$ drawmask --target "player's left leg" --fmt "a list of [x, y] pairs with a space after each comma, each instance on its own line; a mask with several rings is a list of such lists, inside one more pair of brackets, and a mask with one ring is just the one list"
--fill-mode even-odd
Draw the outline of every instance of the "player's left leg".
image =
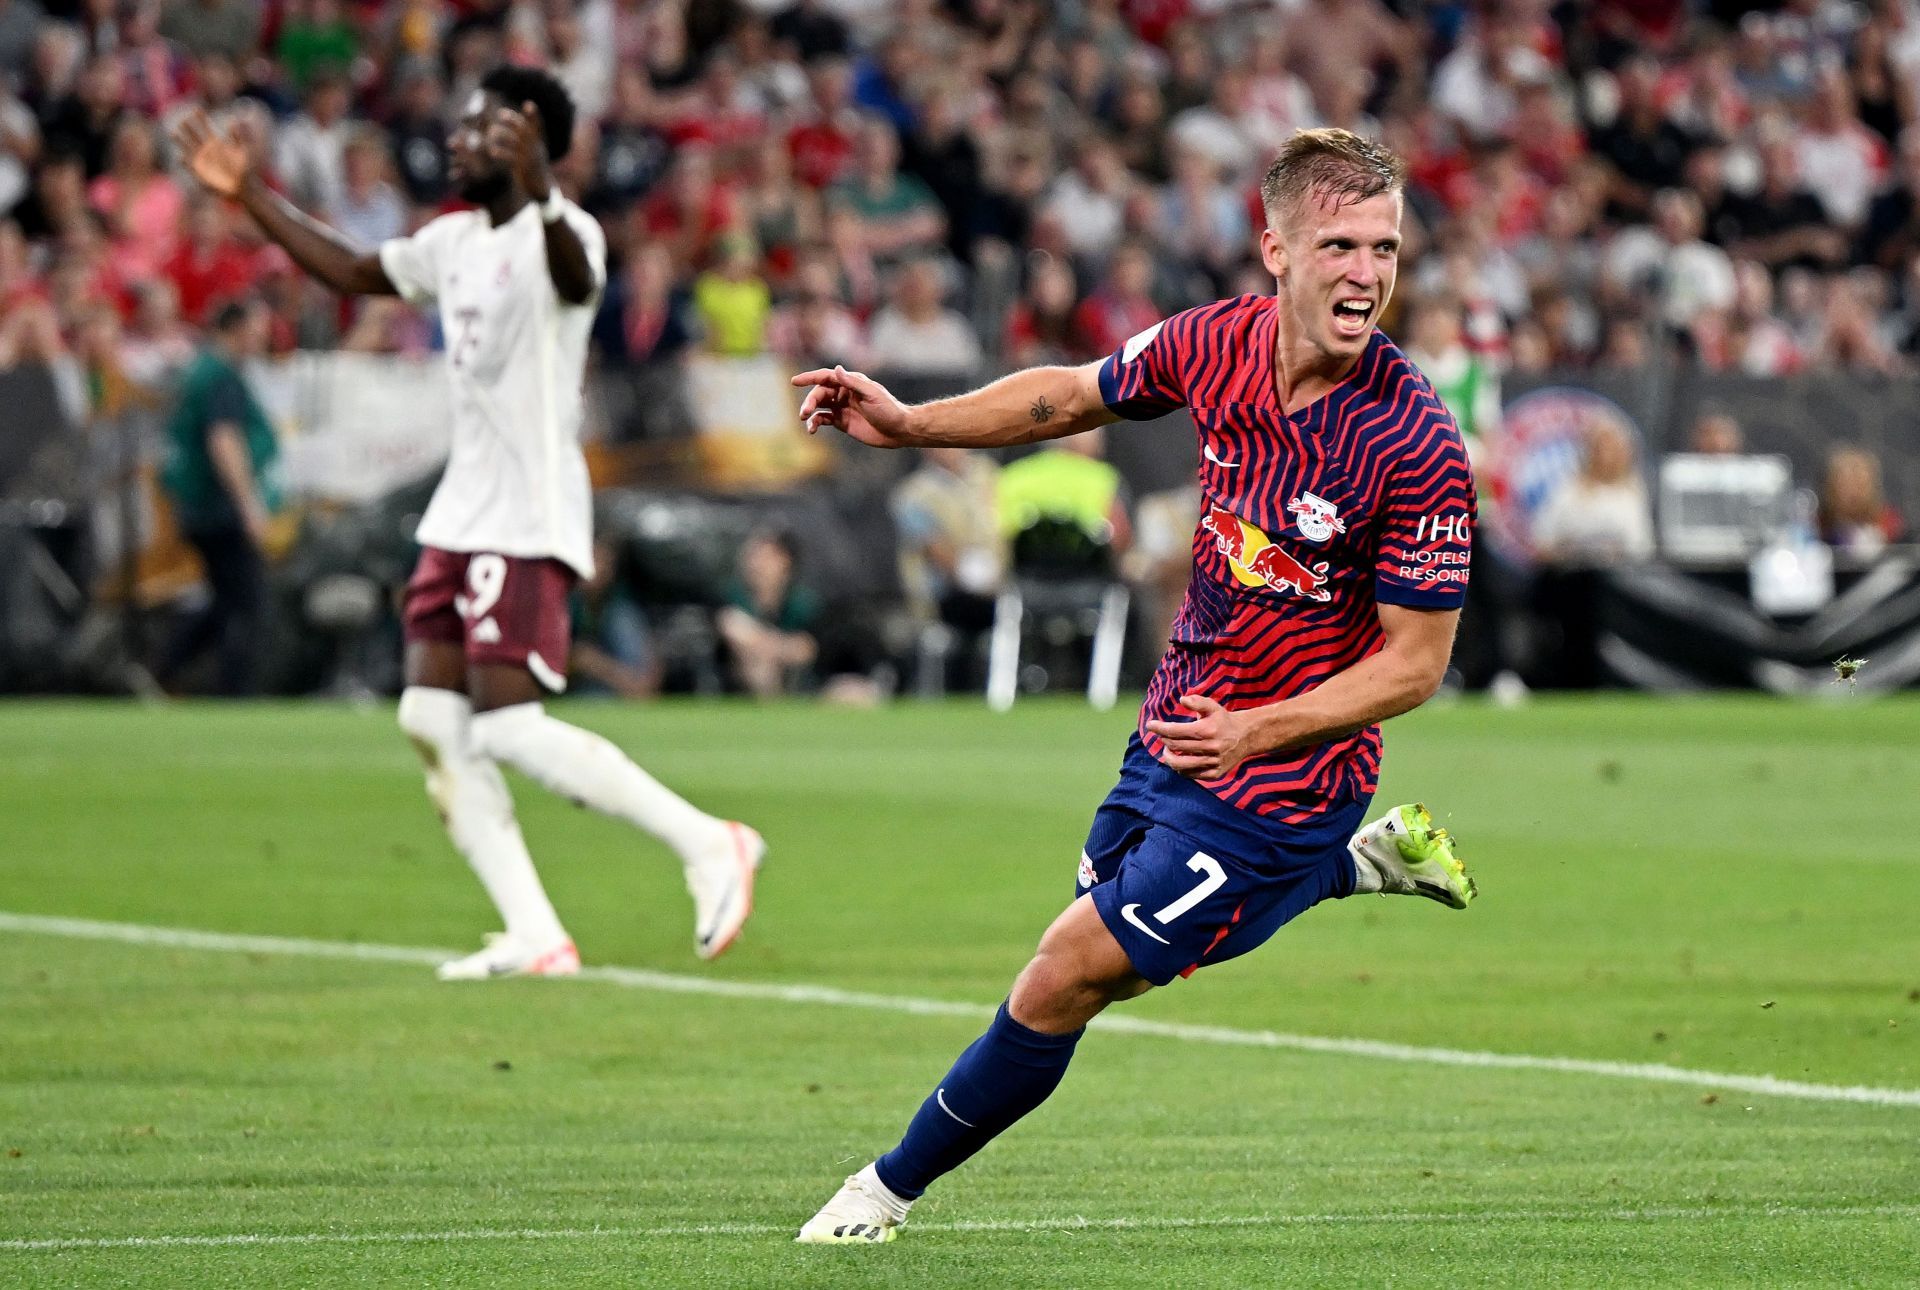
[[914, 1200], [938, 1177], [953, 1170], [1046, 1100], [1061, 1081], [1087, 1023], [1110, 1003], [1134, 997], [1152, 987], [1138, 972], [1087, 896], [1081, 897], [1055, 920], [985, 1033], [965, 1050], [915, 1114], [898, 1146], [845, 1181], [840, 1191], [802, 1228], [796, 1240], [805, 1243], [853, 1243], [890, 1241]]
[[755, 874], [766, 848], [758, 833], [743, 824], [706, 814], [664, 786], [605, 737], [557, 719], [545, 711], [540, 690], [528, 669], [491, 665], [468, 669], [475, 710], [472, 729], [477, 748], [490, 758], [514, 768], [555, 793], [651, 833], [679, 854], [696, 908], [695, 949], [701, 958], [715, 958], [731, 945], [751, 912]]

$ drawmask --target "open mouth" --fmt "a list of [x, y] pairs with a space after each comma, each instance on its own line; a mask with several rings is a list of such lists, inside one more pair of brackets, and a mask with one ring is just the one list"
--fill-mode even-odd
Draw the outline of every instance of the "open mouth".
[[1335, 331], [1345, 337], [1356, 338], [1366, 333], [1372, 322], [1375, 310], [1374, 301], [1364, 298], [1350, 298], [1336, 301], [1333, 308]]

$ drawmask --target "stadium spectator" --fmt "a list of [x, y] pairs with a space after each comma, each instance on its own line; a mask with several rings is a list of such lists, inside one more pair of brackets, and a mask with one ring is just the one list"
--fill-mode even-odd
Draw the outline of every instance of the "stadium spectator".
[[834, 265], [830, 259], [815, 252], [803, 260], [795, 276], [794, 296], [774, 311], [767, 325], [767, 347], [796, 371], [842, 362], [862, 369], [870, 363], [867, 333], [859, 318], [839, 301], [836, 293]]
[[1523, 87], [1551, 85], [1553, 70], [1545, 57], [1527, 44], [1528, 30], [1513, 17], [1490, 7], [1470, 22], [1467, 37], [1434, 69], [1431, 96], [1434, 105], [1472, 141], [1482, 142], [1513, 137]]
[[638, 366], [675, 360], [689, 348], [697, 331], [688, 292], [677, 284], [671, 252], [663, 245], [648, 242], [632, 257], [622, 271], [610, 277], [593, 335], [603, 355], [617, 365]]
[[389, 154], [383, 138], [375, 129], [363, 127], [350, 135], [343, 151], [342, 187], [338, 199], [326, 212], [327, 221], [362, 247], [374, 248], [406, 231], [409, 216], [404, 198], [388, 176]]
[[652, 87], [640, 69], [626, 66], [616, 73], [612, 113], [601, 127], [594, 182], [590, 190], [590, 205], [596, 210], [616, 212], [649, 193], [667, 169], [673, 145], [658, 124], [660, 112]]
[[1733, 267], [1725, 251], [1701, 239], [1703, 219], [1698, 200], [1689, 192], [1676, 189], [1659, 192], [1653, 203], [1654, 226], [1625, 229], [1608, 250], [1607, 277], [1616, 288], [1652, 299], [1662, 320], [1677, 332], [1685, 332], [1702, 310], [1730, 308], [1737, 289]]
[[752, 151], [739, 199], [748, 229], [766, 254], [766, 273], [775, 283], [783, 283], [793, 270], [800, 247], [819, 242], [824, 230], [819, 196], [798, 183], [793, 173], [790, 156], [778, 137], [763, 139]]
[[0, 78], [17, 81], [24, 78], [29, 68], [37, 35], [46, 18], [38, 0], [0, 0]]
[[125, 77], [119, 60], [110, 54], [98, 54], [88, 60], [68, 94], [43, 111], [42, 132], [50, 151], [75, 153], [82, 159], [89, 180], [105, 172], [110, 144], [125, 114]]
[[976, 334], [963, 316], [943, 305], [945, 287], [941, 266], [929, 257], [910, 261], [897, 272], [892, 303], [875, 313], [870, 326], [870, 359], [875, 368], [894, 376], [968, 376], [979, 369], [983, 356]]
[[157, 674], [163, 683], [178, 684], [181, 669], [211, 645], [218, 649], [217, 692], [232, 697], [256, 692], [266, 596], [265, 546], [271, 514], [279, 502], [272, 482], [279, 443], [245, 376], [244, 366], [266, 350], [268, 316], [256, 300], [223, 304], [212, 320], [209, 340], [184, 376], [168, 427], [169, 457], [162, 476], [181, 533], [200, 556], [208, 587], [208, 602], [182, 622], [163, 652]]
[[1871, 453], [1852, 445], [1840, 445], [1829, 451], [1820, 496], [1819, 527], [1822, 540], [1838, 550], [1860, 557], [1875, 556], [1887, 545], [1904, 539], [1904, 525], [1899, 515], [1884, 497], [1880, 461]]
[[1920, 125], [1909, 125], [1899, 135], [1893, 181], [1871, 201], [1864, 220], [1857, 259], [1896, 272], [1920, 252], [1920, 179]]
[[1830, 222], [1845, 230], [1858, 229], [1888, 167], [1887, 142], [1862, 125], [1857, 116], [1853, 83], [1844, 67], [1828, 66], [1818, 73], [1810, 106], [1794, 140], [1800, 176], [1820, 202]]
[[1120, 474], [1105, 459], [1105, 430], [1098, 428], [1051, 441], [1045, 448], [1014, 461], [1000, 472], [997, 491], [997, 509], [1002, 533], [1011, 540], [1043, 521], [1059, 521], [1079, 529], [1091, 542], [1121, 556], [1131, 546], [1131, 524]]
[[696, 278], [691, 298], [709, 353], [732, 357], [751, 357], [765, 350], [767, 322], [772, 309], [770, 290], [760, 272], [760, 250], [746, 235], [734, 234], [722, 239], [716, 265]]
[[1072, 267], [1064, 258], [1038, 253], [1030, 257], [1027, 278], [1021, 296], [1010, 311], [1002, 344], [1002, 359], [1017, 368], [1070, 362], [1082, 350], [1075, 337], [1075, 305], [1077, 290]]
[[1611, 123], [1592, 132], [1593, 152], [1610, 166], [1609, 210], [1615, 217], [1632, 220], [1645, 217], [1655, 191], [1677, 187], [1683, 180], [1686, 162], [1697, 142], [1667, 116], [1658, 98], [1659, 64], [1643, 54], [1629, 59], [1615, 73], [1619, 107]]
[[275, 168], [285, 184], [288, 196], [304, 208], [320, 212], [338, 205], [344, 189], [344, 152], [354, 127], [348, 116], [350, 104], [349, 86], [344, 76], [329, 69], [318, 70], [308, 88], [304, 111], [279, 130], [274, 151]]
[[304, 91], [322, 71], [343, 75], [350, 74], [358, 54], [358, 33], [343, 15], [340, 0], [289, 0], [282, 14], [275, 46], [275, 57], [295, 91]]
[[1698, 414], [1688, 430], [1685, 450], [1693, 454], [1713, 456], [1737, 456], [1745, 451], [1744, 435], [1736, 418], [1724, 410], [1708, 408]]
[[1487, 452], [1489, 442], [1498, 430], [1501, 407], [1499, 370], [1466, 345], [1462, 312], [1456, 300], [1443, 296], [1433, 296], [1416, 303], [1409, 318], [1407, 355], [1422, 372], [1455, 419], [1476, 470], [1486, 470], [1490, 459]]
[[1246, 201], [1224, 181], [1222, 169], [1206, 152], [1192, 147], [1176, 150], [1173, 179], [1158, 195], [1157, 227], [1161, 232], [1161, 246], [1186, 266], [1203, 271], [1218, 282], [1242, 255], [1250, 234], [1251, 218]]
[[198, 191], [189, 199], [182, 238], [163, 271], [176, 290], [182, 315], [197, 326], [206, 322], [215, 304], [237, 298], [256, 286], [261, 268], [255, 253], [233, 236], [230, 214], [218, 199]]
[[263, 10], [254, 0], [166, 0], [161, 21], [161, 33], [196, 56], [218, 53], [240, 67], [259, 50]]
[[824, 58], [808, 66], [809, 104], [788, 134], [787, 143], [794, 160], [795, 169], [802, 182], [815, 189], [823, 189], [840, 181], [852, 168], [860, 125], [857, 109], [852, 104], [852, 72], [841, 58]]
[[664, 180], [646, 200], [632, 209], [630, 237], [669, 248], [678, 273], [690, 274], [706, 267], [718, 237], [739, 225], [739, 203], [733, 188], [717, 179], [712, 147], [699, 143], [679, 149]]
[[1149, 250], [1141, 243], [1125, 243], [1114, 253], [1108, 273], [1098, 288], [1083, 301], [1074, 314], [1073, 335], [1077, 360], [1086, 361], [1113, 353], [1130, 337], [1156, 324], [1164, 315], [1152, 296], [1154, 266]]
[[9, 77], [0, 72], [0, 217], [10, 214], [27, 198], [32, 189], [32, 173], [41, 153], [42, 140], [38, 121], [31, 108], [16, 96]]
[[1648, 559], [1654, 551], [1652, 516], [1647, 492], [1636, 465], [1634, 444], [1625, 430], [1613, 422], [1602, 420], [1591, 425], [1583, 437], [1581, 466], [1549, 499], [1532, 521], [1532, 538], [1542, 560], [1550, 564], [1586, 568]]
[[658, 694], [662, 669], [645, 616], [625, 584], [623, 563], [617, 546], [604, 536], [595, 542], [594, 574], [579, 585], [571, 599], [572, 639], [569, 668], [573, 691], [583, 695], [609, 695], [625, 699], [648, 699]]
[[1071, 253], [1097, 263], [1103, 260], [1122, 232], [1124, 205], [1131, 183], [1118, 151], [1109, 139], [1096, 135], [1082, 139], [1075, 153], [1073, 168], [1053, 182], [1044, 200], [1043, 213], [1060, 224]]
[[724, 591], [725, 602], [716, 614], [716, 627], [726, 650], [729, 674], [739, 687], [757, 699], [773, 698], [798, 688], [819, 652], [813, 630], [820, 614], [815, 595], [795, 580], [799, 553], [794, 537], [782, 530], [762, 528], [749, 536], [740, 551], [737, 574]]
[[946, 236], [946, 218], [930, 189], [918, 177], [900, 171], [900, 147], [894, 129], [888, 122], [877, 118], [866, 121], [859, 131], [853, 165], [846, 179], [830, 188], [826, 201], [850, 213], [858, 224], [860, 237], [868, 253], [883, 267], [914, 254], [938, 248]]
[[194, 336], [180, 312], [178, 294], [166, 278], [155, 278], [136, 285], [133, 292], [135, 304], [131, 320], [118, 339], [118, 369], [134, 384], [150, 391], [164, 388], [192, 361], [195, 351]]
[[1733, 239], [1727, 249], [1738, 258], [1757, 260], [1773, 269], [1791, 266], [1826, 268], [1842, 262], [1846, 254], [1846, 234], [1831, 226], [1819, 198], [1801, 183], [1799, 153], [1792, 140], [1777, 134], [1761, 144], [1762, 180], [1759, 190], [1746, 199], [1730, 203], [1727, 213], [1728, 235]]
[[1888, 313], [1882, 284], [1876, 271], [1868, 269], [1833, 278], [1827, 285], [1825, 322], [1814, 361], [1818, 368], [1858, 375], [1896, 375], [1907, 371], [1905, 362], [1879, 328]]
[[121, 121], [112, 140], [108, 170], [88, 186], [89, 201], [106, 221], [117, 272], [126, 281], [154, 276], [169, 262], [178, 240], [185, 208], [183, 193], [171, 177], [158, 168], [153, 126], [143, 118], [128, 116]]
[[962, 642], [951, 683], [971, 683], [973, 669], [966, 665], [981, 634], [992, 625], [994, 599], [1005, 583], [1007, 557], [1005, 536], [1000, 530], [996, 503], [999, 467], [984, 455], [951, 448], [922, 450], [922, 464], [893, 489], [889, 504], [899, 539], [898, 555], [900, 579], [910, 611], [921, 624], [945, 624]]

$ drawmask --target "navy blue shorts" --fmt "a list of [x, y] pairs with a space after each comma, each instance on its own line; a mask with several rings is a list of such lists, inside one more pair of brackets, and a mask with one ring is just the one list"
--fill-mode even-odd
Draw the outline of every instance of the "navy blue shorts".
[[1202, 787], [1167, 768], [1147, 753], [1136, 735], [1129, 743], [1118, 783], [1095, 815], [1079, 866], [1078, 890], [1091, 893], [1095, 907], [1141, 976], [1159, 987], [1198, 968], [1242, 955], [1264, 943], [1284, 924], [1322, 900], [1351, 895], [1355, 876], [1346, 843], [1361, 824], [1371, 796], [1342, 801], [1304, 825], [1286, 825], [1228, 806]]

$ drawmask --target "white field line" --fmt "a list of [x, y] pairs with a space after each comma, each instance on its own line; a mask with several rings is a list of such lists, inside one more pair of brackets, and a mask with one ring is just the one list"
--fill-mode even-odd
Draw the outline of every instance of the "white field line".
[[[1101, 1031], [1215, 1045], [1266, 1048], [1444, 1066], [1544, 1071], [1693, 1086], [1737, 1093], [1815, 1101], [1920, 1108], [1920, 1089], [1827, 1084], [1664, 1065], [1418, 1046], [1362, 1039], [1340, 1038], [1162, 1022], [1108, 1014], [1092, 1024]], [[237, 934], [0, 912], [0, 931], [203, 951], [358, 960], [430, 965], [455, 956], [453, 950]], [[645, 990], [908, 1013], [989, 1019], [995, 1008], [986, 1005], [843, 990], [827, 986], [733, 981], [623, 967], [585, 967], [580, 977]]]
[[[1205, 1217], [1090, 1218], [1075, 1216], [1036, 1220], [912, 1221], [910, 1233], [1075, 1233], [1301, 1226], [1424, 1225], [1474, 1226], [1532, 1222], [1581, 1223], [1707, 1222], [1734, 1219], [1856, 1219], [1920, 1217], [1920, 1203], [1864, 1206], [1809, 1206], [1783, 1205], [1436, 1212], [1319, 1213]], [[0, 1239], [0, 1253], [64, 1252], [86, 1250], [460, 1243], [483, 1241], [541, 1241], [786, 1235], [798, 1229], [788, 1224], [721, 1223], [625, 1227], [555, 1228], [475, 1228], [434, 1231], [268, 1233]]]

